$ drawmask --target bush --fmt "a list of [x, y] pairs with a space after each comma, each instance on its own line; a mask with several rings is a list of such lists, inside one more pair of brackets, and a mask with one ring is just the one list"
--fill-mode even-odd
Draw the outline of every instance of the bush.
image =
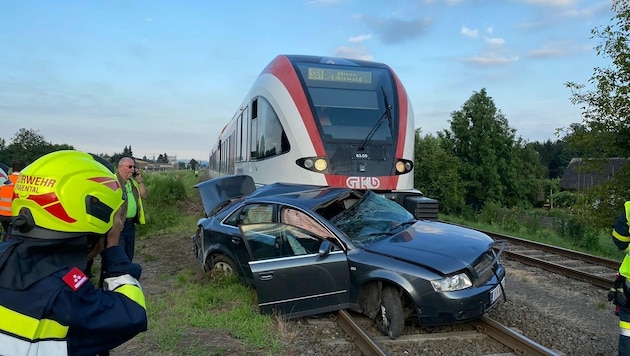
[[599, 240], [598, 235], [591, 227], [590, 229], [585, 220], [577, 217], [568, 216], [556, 219], [554, 226], [556, 233], [562, 238], [569, 240], [573, 244], [580, 247], [597, 250], [599, 249]]
[[160, 172], [148, 174], [143, 178], [147, 189], [147, 198], [143, 200], [144, 207], [147, 223], [144, 225], [137, 225], [139, 235], [150, 234], [173, 226], [177, 226], [182, 217], [181, 210], [181, 205], [186, 203], [190, 199], [187, 193], [186, 185], [192, 186], [194, 182], [189, 179], [194, 178], [194, 173], [190, 172], [164, 173]]

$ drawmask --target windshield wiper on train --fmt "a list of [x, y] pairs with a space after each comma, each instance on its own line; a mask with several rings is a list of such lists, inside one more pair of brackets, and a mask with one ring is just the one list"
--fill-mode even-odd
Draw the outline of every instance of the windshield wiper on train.
[[393, 139], [393, 125], [392, 121], [391, 112], [392, 107], [389, 105], [388, 101], [387, 96], [383, 87], [381, 87], [383, 94], [385, 107], [385, 111], [368, 134], [364, 140], [358, 148], [358, 151], [363, 151], [381, 125], [385, 118], [387, 117], [390, 133]]

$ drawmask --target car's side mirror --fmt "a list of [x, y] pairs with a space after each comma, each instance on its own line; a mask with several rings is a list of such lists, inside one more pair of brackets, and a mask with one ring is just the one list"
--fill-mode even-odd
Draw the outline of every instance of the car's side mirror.
[[318, 250], [319, 257], [324, 257], [328, 255], [333, 249], [334, 245], [328, 240], [323, 240], [319, 247], [319, 252]]

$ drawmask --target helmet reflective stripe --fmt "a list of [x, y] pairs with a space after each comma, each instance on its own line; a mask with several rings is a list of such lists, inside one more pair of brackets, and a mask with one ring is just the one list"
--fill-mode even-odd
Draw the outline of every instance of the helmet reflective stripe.
[[29, 195], [27, 199], [31, 200], [42, 207], [43, 209], [47, 211], [52, 215], [61, 220], [65, 222], [72, 223], [77, 220], [69, 216], [59, 201], [55, 193], [49, 193], [42, 195]]

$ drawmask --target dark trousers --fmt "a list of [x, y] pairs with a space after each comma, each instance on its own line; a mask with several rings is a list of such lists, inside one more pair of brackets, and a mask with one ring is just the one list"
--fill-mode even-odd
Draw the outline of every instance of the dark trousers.
[[120, 234], [119, 245], [125, 252], [128, 257], [130, 261], [133, 261], [135, 250], [135, 237], [136, 231], [135, 226], [134, 219], [126, 219], [124, 226]]

